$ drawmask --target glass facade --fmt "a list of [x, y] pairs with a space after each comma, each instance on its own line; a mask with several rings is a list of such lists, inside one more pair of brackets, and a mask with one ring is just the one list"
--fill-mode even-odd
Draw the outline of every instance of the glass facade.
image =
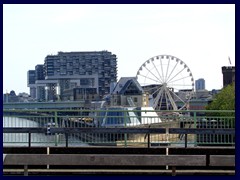
[[205, 80], [201, 78], [201, 79], [196, 80], [195, 83], [195, 87], [196, 91], [200, 90], [204, 90], [205, 88]]
[[[60, 87], [60, 97], [64, 91], [75, 88], [95, 88], [100, 98], [101, 98], [105, 95], [110, 93], [110, 89], [111, 83], [115, 83], [117, 80], [117, 59], [116, 55], [110, 52], [106, 51], [91, 51], [87, 52], [60, 52], [56, 55], [50, 55], [46, 56], [45, 60], [43, 65], [37, 65], [35, 68], [35, 80], [42, 80], [37, 82], [36, 83], [36, 91], [38, 91], [38, 86], [43, 86], [45, 83], [45, 87], [49, 87], [49, 89], [53, 89], [51, 85], [52, 83], [54, 87]], [[55, 92], [48, 92], [48, 95], [53, 93]], [[41, 94], [39, 91], [35, 94]]]

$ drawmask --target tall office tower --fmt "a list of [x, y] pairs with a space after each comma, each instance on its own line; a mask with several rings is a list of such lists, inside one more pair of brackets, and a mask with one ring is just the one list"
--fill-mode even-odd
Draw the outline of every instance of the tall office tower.
[[202, 78], [201, 78], [195, 81], [195, 87], [196, 91], [200, 90], [204, 90], [205, 88], [205, 80]]
[[86, 98], [88, 94], [98, 94], [100, 99], [106, 94], [110, 94], [110, 84], [117, 81], [117, 59], [116, 55], [110, 52], [106, 51], [91, 51], [87, 52], [60, 52], [56, 55], [48, 55], [45, 59], [44, 65], [45, 75], [45, 80], [48, 99], [54, 98], [52, 97], [57, 94], [63, 97], [67, 97], [65, 92], [75, 88], [73, 97], [69, 100], [74, 100], [79, 97], [76, 93], [84, 95], [83, 97]]
[[223, 85], [224, 87], [233, 82], [235, 82], [235, 66], [224, 66], [223, 68], [222, 66], [223, 80]]

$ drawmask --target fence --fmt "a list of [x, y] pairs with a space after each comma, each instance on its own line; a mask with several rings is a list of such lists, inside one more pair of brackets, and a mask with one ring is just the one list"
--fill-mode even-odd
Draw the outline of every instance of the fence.
[[[112, 108], [103, 110], [3, 110], [3, 140], [4, 146], [85, 146], [94, 145], [141, 146], [149, 146], [159, 145], [182, 146], [215, 145], [235, 145], [235, 116], [207, 116], [208, 113], [219, 112], [217, 111], [164, 111], [144, 110], [137, 108]], [[223, 111], [227, 113], [234, 113], [234, 111]]]

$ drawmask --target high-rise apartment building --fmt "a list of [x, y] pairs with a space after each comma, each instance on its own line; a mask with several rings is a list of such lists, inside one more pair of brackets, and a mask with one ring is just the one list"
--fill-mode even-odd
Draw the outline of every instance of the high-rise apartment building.
[[223, 85], [224, 87], [233, 82], [235, 82], [235, 66], [224, 66], [223, 68], [222, 66], [223, 80]]
[[205, 80], [202, 78], [201, 78], [195, 81], [195, 87], [196, 91], [201, 90], [205, 90]]
[[44, 80], [45, 78], [44, 69], [44, 65], [36, 65], [35, 68], [35, 79], [38, 80]]
[[27, 85], [30, 89], [30, 96], [35, 99], [36, 97], [36, 89], [35, 85], [36, 75], [35, 70], [29, 70], [27, 74], [28, 78]]
[[35, 70], [29, 70], [28, 73], [28, 82], [27, 80], [28, 84], [28, 88], [29, 86], [30, 85], [35, 84]]
[[[38, 73], [40, 74], [44, 74], [44, 79], [40, 78], [36, 79], [35, 84], [36, 89], [38, 98], [39, 98], [40, 91], [44, 91], [46, 100], [56, 100], [56, 98], [60, 98], [60, 100], [63, 96], [65, 100], [76, 100], [75, 96], [76, 97], [83, 97], [87, 101], [89, 93], [93, 97], [98, 97], [95, 95], [98, 95], [100, 99], [106, 94], [110, 94], [110, 89], [111, 83], [116, 83], [117, 79], [117, 59], [116, 55], [110, 52], [106, 51], [91, 51], [87, 52], [60, 52], [56, 55], [49, 55], [45, 58], [44, 65], [42, 65], [43, 73]], [[72, 94], [72, 98], [67, 98], [68, 94]], [[42, 72], [40, 67], [38, 67], [39, 72]], [[38, 77], [41, 75], [36, 74], [36, 76]], [[37, 69], [35, 66], [35, 72]], [[71, 93], [72, 90], [75, 93]]]

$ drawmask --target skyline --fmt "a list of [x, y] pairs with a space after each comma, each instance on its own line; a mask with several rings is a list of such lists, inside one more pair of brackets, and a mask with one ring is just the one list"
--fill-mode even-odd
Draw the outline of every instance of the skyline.
[[[27, 70], [34, 70], [36, 64], [43, 64], [46, 56], [51, 54], [55, 55], [60, 51], [66, 52], [79, 51], [98, 51], [107, 50], [117, 55], [118, 61], [118, 80], [122, 77], [135, 76], [138, 70], [143, 63], [152, 57], [166, 54], [174, 56], [180, 59], [186, 63], [193, 73], [194, 81], [200, 78], [205, 78], [206, 90], [221, 89], [223, 85], [223, 81], [221, 67], [230, 65], [229, 56], [231, 60], [231, 66], [235, 66], [235, 4], [224, 4], [188, 5], [184, 4], [176, 5], [161, 4], [155, 5], [140, 4], [122, 5], [88, 5], [84, 4], [74, 5], [29, 5], [21, 4], [17, 5], [5, 4], [3, 6], [3, 92], [14, 90], [17, 94], [23, 92], [29, 93], [29, 89], [27, 86]], [[131, 67], [131, 71], [127, 67]]]

